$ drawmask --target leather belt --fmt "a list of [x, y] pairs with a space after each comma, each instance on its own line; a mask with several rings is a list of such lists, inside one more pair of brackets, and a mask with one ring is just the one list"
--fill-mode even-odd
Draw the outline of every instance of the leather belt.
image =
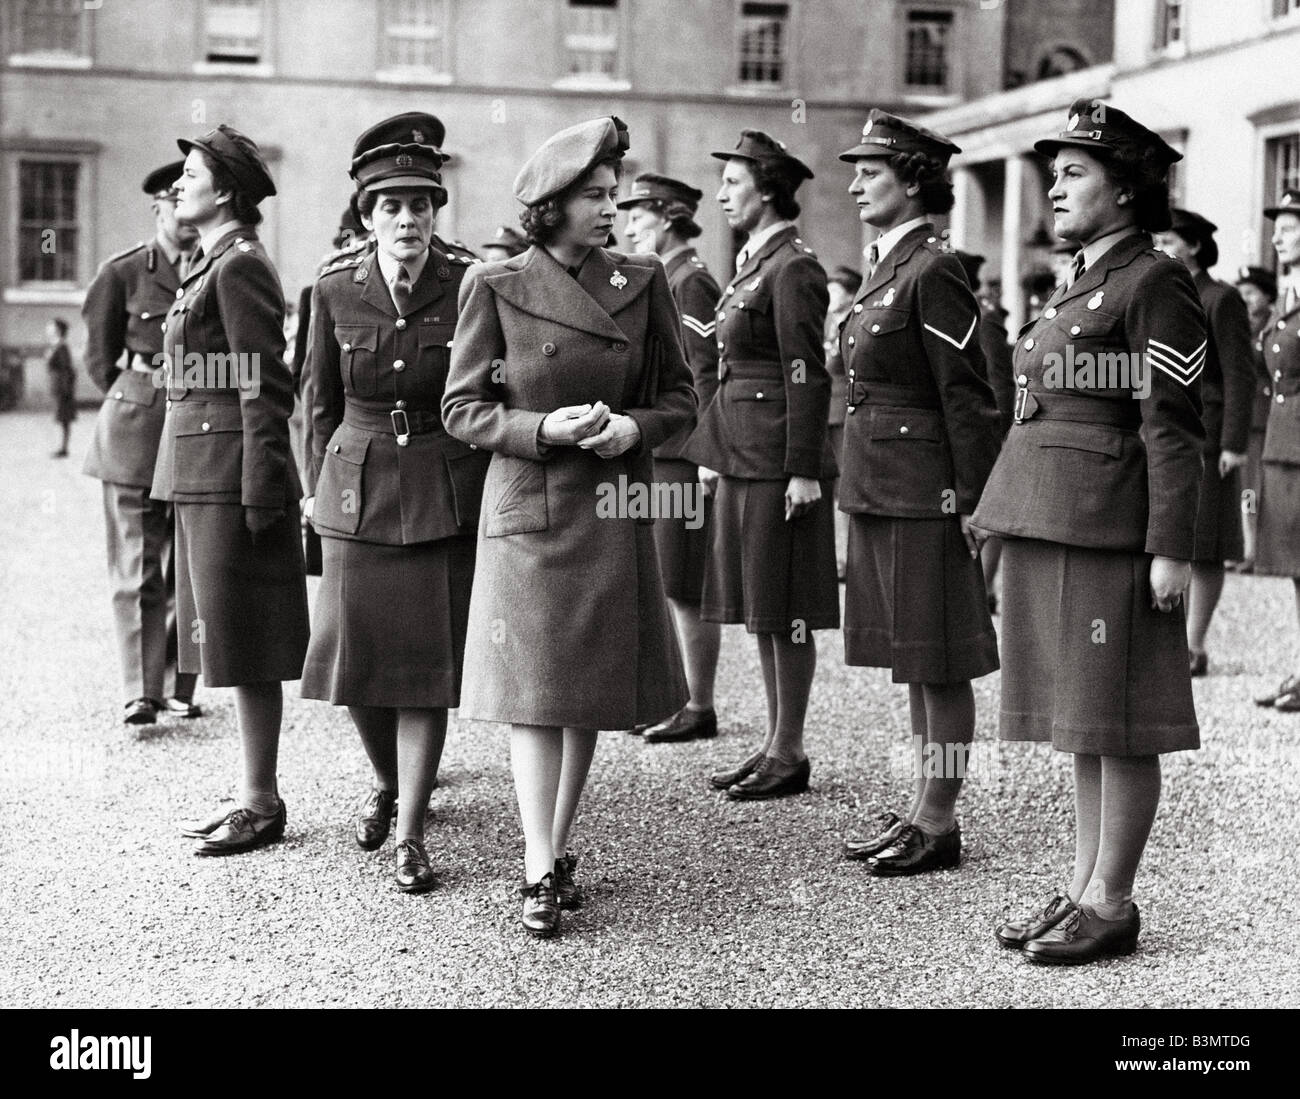
[[1141, 414], [1134, 398], [1121, 399], [1088, 397], [1056, 392], [1030, 392], [1026, 386], [1019, 386], [1016, 393], [1013, 421], [1019, 424], [1032, 418], [1095, 424], [1135, 430], [1141, 426]]
[[738, 379], [765, 380], [780, 381], [785, 373], [781, 361], [747, 360], [738, 361], [724, 360], [719, 365], [720, 381], [734, 375]]
[[849, 398], [848, 403], [853, 405], [868, 404], [934, 410], [940, 410], [942, 405], [934, 393], [911, 387], [879, 383], [853, 381], [849, 383]]
[[350, 404], [345, 407], [343, 423], [360, 430], [375, 433], [393, 433], [399, 446], [407, 446], [411, 435], [439, 433], [446, 434], [439, 412], [424, 410], [407, 410], [400, 402], [398, 407], [386, 412], [364, 409]]
[[174, 401], [187, 399], [192, 394], [195, 400], [204, 403], [218, 403], [239, 404], [241, 400], [239, 391], [231, 389], [210, 389], [168, 386], [166, 391], [168, 400]]

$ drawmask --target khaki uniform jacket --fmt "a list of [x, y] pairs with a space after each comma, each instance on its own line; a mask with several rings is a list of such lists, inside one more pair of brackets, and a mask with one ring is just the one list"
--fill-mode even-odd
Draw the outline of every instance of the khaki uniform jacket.
[[476, 530], [483, 481], [490, 455], [447, 435], [440, 414], [457, 317], [457, 294], [470, 261], [449, 256], [432, 246], [403, 314], [399, 315], [373, 250], [341, 258], [321, 275], [313, 290], [311, 337], [303, 375], [304, 422], [308, 493], [315, 496], [312, 524], [323, 534], [397, 546], [430, 541]]
[[[1020, 331], [1014, 353], [1017, 386], [1016, 417], [972, 521], [994, 534], [1033, 538], [1084, 547], [1151, 553], [1181, 560], [1192, 560], [1204, 437], [1201, 421], [1200, 380], [1206, 357], [1207, 336], [1204, 312], [1187, 268], [1154, 249], [1147, 235], [1136, 231], [1113, 246], [1069, 288], [1057, 288], [1040, 317]], [[1149, 382], [1149, 396], [1134, 397]]]
[[698, 465], [735, 478], [759, 480], [787, 479], [793, 475], [826, 480], [838, 472], [829, 441], [828, 420], [831, 380], [825, 366], [823, 328], [829, 301], [825, 271], [792, 225], [772, 235], [746, 263], [723, 291], [715, 318], [719, 356], [719, 388], [715, 399], [702, 411], [700, 422], [683, 453]]
[[1209, 336], [1204, 370], [1201, 381], [1202, 417], [1205, 434], [1205, 455], [1213, 455], [1215, 465], [1221, 449], [1243, 454], [1248, 446], [1253, 403], [1254, 367], [1249, 315], [1244, 301], [1234, 287], [1216, 280], [1201, 271], [1193, 280], [1206, 315]]
[[1286, 312], [1281, 296], [1261, 336], [1263, 361], [1271, 382], [1272, 394], [1269, 414], [1267, 419], [1263, 461], [1300, 465], [1300, 305]]
[[288, 424], [294, 398], [291, 372], [283, 362], [285, 305], [278, 276], [254, 230], [242, 226], [222, 236], [189, 272], [167, 316], [165, 339], [167, 412], [152, 489], [153, 498], [175, 501], [242, 504], [247, 507], [283, 508], [301, 498], [301, 489], [290, 447]]
[[165, 414], [165, 399], [158, 384], [162, 377], [127, 368], [131, 358], [157, 368], [161, 363], [164, 319], [179, 286], [178, 275], [158, 242], [138, 245], [106, 260], [88, 289], [81, 311], [89, 333], [84, 362], [88, 374], [106, 398], [97, 416], [95, 431], [82, 471], [103, 481], [143, 488], [151, 486]]
[[841, 350], [847, 373], [847, 411], [839, 501], [840, 510], [900, 518], [951, 518], [972, 513], [999, 451], [997, 411], [979, 341], [980, 309], [956, 257], [942, 250], [931, 226], [925, 223], [908, 232], [881, 261], [871, 278], [865, 280], [840, 330]]
[[[718, 354], [714, 313], [720, 294], [718, 285], [694, 249], [690, 248], [675, 255], [665, 266], [669, 287], [681, 318], [683, 348], [694, 379], [697, 407], [701, 412], [708, 407], [718, 387]], [[680, 459], [693, 429], [688, 428], [678, 433], [655, 449], [655, 457], [662, 459]]]

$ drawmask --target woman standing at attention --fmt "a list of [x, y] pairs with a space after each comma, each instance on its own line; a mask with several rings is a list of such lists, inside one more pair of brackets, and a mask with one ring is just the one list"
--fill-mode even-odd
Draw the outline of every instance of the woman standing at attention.
[[[1019, 334], [1015, 352], [1017, 391], [1014, 421], [972, 521], [978, 528], [1004, 536], [1001, 737], [1050, 742], [1055, 750], [1073, 753], [1075, 785], [1075, 858], [1072, 884], [1037, 913], [999, 927], [998, 941], [1044, 964], [1079, 964], [1135, 950], [1141, 921], [1132, 898], [1135, 878], [1160, 799], [1160, 753], [1199, 748], [1183, 610], [1194, 554], [1201, 463], [1200, 378], [1207, 351], [1204, 313], [1187, 268], [1154, 249], [1149, 234], [1169, 228], [1168, 169], [1180, 156], [1157, 135], [1109, 104], [1082, 98], [1072, 105], [1066, 129], [1034, 146], [1053, 161], [1049, 194], [1057, 236], [1082, 242], [1067, 283], [1057, 289], [1038, 320]], [[1129, 364], [1126, 370], [1083, 368], [1104, 360]]]
[[660, 577], [652, 517], [632, 518], [617, 497], [653, 482], [652, 449], [693, 421], [694, 397], [676, 311], [662, 265], [654, 257], [625, 255], [603, 248], [613, 225], [621, 159], [629, 144], [627, 129], [617, 118], [600, 118], [559, 131], [524, 164], [513, 185], [531, 247], [517, 258], [471, 267], [461, 288], [459, 321], [443, 405], [443, 418], [451, 435], [492, 453], [484, 494], [467, 640], [460, 718], [511, 724], [512, 767], [525, 839], [524, 928], [545, 937], [559, 930], [559, 909], [579, 903], [570, 833], [600, 730], [652, 724], [676, 712], [688, 699], [684, 675]]

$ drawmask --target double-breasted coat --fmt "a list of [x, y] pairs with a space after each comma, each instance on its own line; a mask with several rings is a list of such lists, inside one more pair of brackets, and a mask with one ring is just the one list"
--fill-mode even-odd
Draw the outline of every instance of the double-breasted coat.
[[1208, 344], [1204, 313], [1187, 268], [1154, 249], [1147, 234], [1136, 231], [1115, 243], [1070, 286], [1057, 288], [1040, 317], [1021, 330], [1015, 347], [1016, 417], [972, 519], [977, 527], [1004, 536], [1001, 735], [1007, 739], [1050, 740], [1058, 750], [1097, 755], [1142, 756], [1199, 746], [1181, 606], [1171, 613], [1154, 610], [1148, 572], [1153, 554], [1187, 562], [1193, 559], [1204, 442], [1199, 389]]
[[313, 289], [311, 341], [303, 372], [307, 490], [314, 498], [313, 523], [324, 539], [323, 576], [303, 679], [303, 694], [341, 704], [424, 708], [457, 706], [482, 483], [491, 455], [446, 434], [440, 413], [456, 325], [457, 295], [469, 261], [432, 247], [400, 313], [384, 278], [376, 252], [357, 251], [326, 267]]
[[207, 684], [219, 687], [300, 677], [309, 629], [297, 504], [302, 491], [290, 447], [288, 424], [294, 397], [291, 372], [284, 362], [284, 300], [276, 271], [252, 228], [238, 226], [222, 235], [188, 273], [166, 318], [165, 355], [167, 409], [151, 495], [177, 504], [177, 598], [181, 669], [202, 672]]
[[980, 344], [980, 309], [956, 256], [943, 250], [930, 224], [924, 222], [903, 234], [863, 283], [840, 329], [840, 345], [847, 375], [846, 416], [838, 506], [851, 515], [845, 598], [845, 652], [849, 664], [891, 667], [899, 682], [955, 682], [983, 675], [997, 668], [997, 647], [980, 568], [966, 550], [958, 516], [973, 512], [998, 451], [1000, 434], [996, 406]]
[[1280, 298], [1260, 336], [1263, 365], [1268, 372], [1271, 394], [1263, 447], [1255, 572], [1270, 575], [1300, 577], [1300, 303], [1287, 310], [1284, 295]]
[[1197, 513], [1195, 560], [1218, 563], [1239, 559], [1244, 551], [1240, 518], [1240, 477], [1236, 470], [1221, 478], [1217, 466], [1221, 450], [1244, 454], [1248, 451], [1254, 386], [1253, 340], [1245, 302], [1234, 288], [1199, 271], [1193, 280], [1206, 316], [1208, 336], [1204, 370], [1201, 377], [1202, 423], [1205, 432], [1201, 489]]
[[[695, 413], [690, 371], [681, 348], [680, 321], [659, 260], [593, 248], [573, 278], [544, 248], [534, 246], [519, 256], [471, 268], [460, 290], [460, 314], [443, 405], [444, 423], [455, 438], [493, 453], [484, 488], [460, 714], [471, 719], [552, 726], [616, 729], [657, 722], [680, 708], [688, 698], [677, 642], [667, 610], [653, 538], [653, 515], [644, 508], [654, 448], [691, 423]], [[575, 446], [547, 446], [538, 437], [545, 416], [559, 407], [599, 401], [637, 421], [640, 443], [612, 460]]]

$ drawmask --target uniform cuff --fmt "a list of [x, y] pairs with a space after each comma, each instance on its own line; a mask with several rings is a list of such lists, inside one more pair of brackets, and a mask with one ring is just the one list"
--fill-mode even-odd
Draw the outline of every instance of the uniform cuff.
[[820, 449], [797, 447], [792, 447], [787, 449], [784, 467], [784, 472], [789, 476], [799, 476], [814, 479], [820, 479], [822, 466], [822, 454]]

